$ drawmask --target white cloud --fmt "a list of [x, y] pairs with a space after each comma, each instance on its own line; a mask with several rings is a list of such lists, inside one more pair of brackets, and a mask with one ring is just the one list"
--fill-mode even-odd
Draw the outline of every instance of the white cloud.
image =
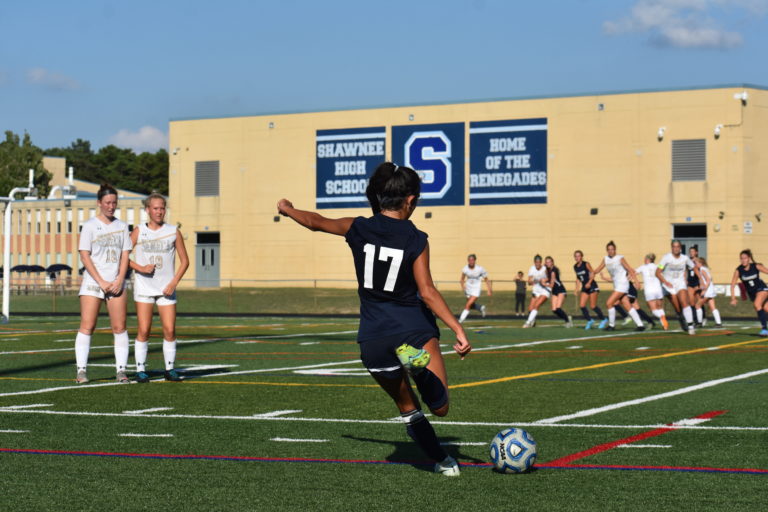
[[37, 85], [44, 87], [51, 90], [60, 91], [74, 91], [81, 88], [81, 84], [76, 80], [58, 72], [54, 72], [41, 67], [30, 68], [26, 72], [26, 80], [28, 84]]
[[617, 20], [604, 22], [603, 29], [607, 35], [619, 35], [629, 33], [647, 34], [651, 43], [666, 47], [693, 48], [730, 49], [743, 45], [743, 36], [738, 32], [726, 30], [713, 17], [712, 10], [745, 11], [752, 16], [764, 16], [768, 11], [768, 0], [638, 0], [633, 6], [629, 15]]
[[109, 138], [109, 143], [114, 144], [115, 146], [132, 149], [137, 153], [146, 151], [150, 152], [154, 152], [161, 148], [167, 148], [168, 144], [168, 137], [166, 133], [152, 126], [143, 126], [136, 131], [132, 131], [127, 129], [123, 129]]

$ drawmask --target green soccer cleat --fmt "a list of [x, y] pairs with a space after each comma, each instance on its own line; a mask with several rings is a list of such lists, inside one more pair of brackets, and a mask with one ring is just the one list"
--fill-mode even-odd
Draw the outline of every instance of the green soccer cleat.
[[172, 369], [170, 370], [166, 370], [164, 374], [165, 381], [179, 382], [183, 380], [183, 379], [179, 374], [176, 369]]
[[401, 364], [406, 370], [413, 371], [418, 371], [426, 367], [430, 360], [430, 355], [425, 349], [418, 349], [408, 344], [404, 344], [396, 349], [396, 354]]

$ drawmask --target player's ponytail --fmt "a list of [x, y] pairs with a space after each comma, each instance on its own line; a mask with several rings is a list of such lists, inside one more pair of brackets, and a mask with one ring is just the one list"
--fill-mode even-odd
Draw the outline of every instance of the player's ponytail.
[[610, 240], [606, 245], [606, 250], [610, 247], [612, 246], [615, 250], [616, 249], [616, 245], [614, 241], [612, 240]]
[[369, 180], [366, 190], [366, 195], [374, 214], [378, 214], [383, 210], [398, 210], [402, 208], [408, 196], [415, 196], [413, 207], [420, 194], [420, 179], [417, 173], [411, 168], [400, 166], [390, 162], [382, 162], [377, 168]]
[[103, 182], [97, 192], [97, 198], [100, 202], [104, 196], [109, 195], [118, 195], [116, 189], [107, 183]]

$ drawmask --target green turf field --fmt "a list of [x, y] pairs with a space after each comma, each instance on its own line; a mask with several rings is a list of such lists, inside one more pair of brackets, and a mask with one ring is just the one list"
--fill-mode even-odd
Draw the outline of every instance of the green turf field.
[[[0, 330], [0, 510], [375, 510], [764, 510], [768, 501], [768, 342], [758, 337], [755, 322], [727, 322], [724, 330], [701, 329], [696, 336], [654, 330], [645, 332], [567, 329], [546, 320], [533, 329], [521, 329], [522, 320], [482, 320], [474, 315], [465, 325], [476, 350], [464, 361], [447, 354], [453, 408], [446, 418], [431, 420], [449, 451], [465, 464], [461, 478], [451, 479], [431, 473], [397, 418], [397, 410], [357, 361], [356, 320], [348, 318], [180, 318], [177, 365], [188, 378], [183, 383], [115, 384], [111, 335], [102, 329], [93, 337], [88, 385], [75, 386], [73, 340], [77, 317], [15, 317]], [[517, 425], [532, 433], [540, 445], [536, 471], [522, 475], [499, 475], [488, 469], [488, 442], [498, 430]], [[154, 338], [149, 366], [160, 371], [162, 346]], [[130, 318], [128, 331], [135, 334], [135, 319]]]

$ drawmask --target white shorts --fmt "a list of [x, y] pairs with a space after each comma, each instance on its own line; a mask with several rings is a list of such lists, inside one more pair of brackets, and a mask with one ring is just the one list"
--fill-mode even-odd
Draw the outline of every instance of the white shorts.
[[[116, 296], [112, 294], [107, 295], [93, 280], [89, 279], [83, 279], [79, 292], [78, 296], [92, 296], [104, 300], [104, 299], [108, 300]], [[124, 281], [123, 286], [124, 291], [126, 285]]]
[[662, 290], [660, 286], [655, 286], [651, 287], [644, 288], [644, 294], [646, 302], [653, 300], [662, 300], [664, 295]]
[[156, 304], [158, 306], [162, 306], [175, 305], [177, 302], [176, 294], [168, 295], [151, 296], [147, 295], [140, 295], [134, 291], [134, 301], [140, 303]]
[[544, 297], [549, 298], [551, 295], [551, 291], [547, 288], [537, 283], [535, 283], [532, 289], [534, 298], [535, 297], [544, 296]]
[[467, 298], [472, 297], [479, 297], [481, 294], [481, 289], [478, 285], [477, 287], [465, 287], [465, 293]]
[[710, 284], [706, 290], [702, 293], [702, 297], [708, 299], [713, 299], [715, 298], [717, 294], [714, 285]]
[[671, 288], [663, 284], [662, 284], [664, 295], [665, 296], [671, 295], [675, 295], [681, 291], [687, 291], [687, 284], [684, 280], [678, 279], [670, 282], [674, 286]]
[[618, 281], [620, 282], [615, 282], [613, 283], [614, 287], [614, 291], [626, 294], [629, 290], [629, 281]]

